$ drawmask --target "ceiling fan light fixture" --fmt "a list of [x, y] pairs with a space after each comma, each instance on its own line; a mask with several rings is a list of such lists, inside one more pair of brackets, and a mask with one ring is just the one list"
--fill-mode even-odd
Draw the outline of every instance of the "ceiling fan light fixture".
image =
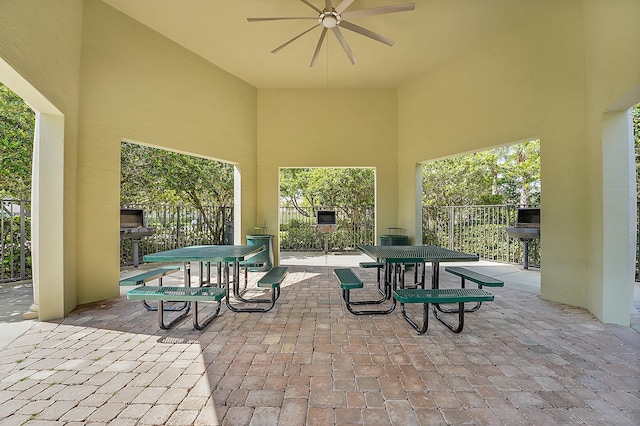
[[318, 19], [319, 23], [325, 28], [331, 29], [337, 26], [340, 22], [341, 18], [337, 13], [333, 12], [328, 12], [328, 11], [321, 14]]

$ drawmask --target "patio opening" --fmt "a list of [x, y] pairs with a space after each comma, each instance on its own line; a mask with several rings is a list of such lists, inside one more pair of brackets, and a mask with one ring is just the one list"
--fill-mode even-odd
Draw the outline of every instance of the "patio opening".
[[472, 153], [424, 164], [422, 176], [423, 186], [422, 200], [423, 206], [423, 244], [430, 244], [471, 253], [478, 253], [483, 259], [514, 264], [526, 264], [524, 253], [528, 247], [528, 265], [540, 268], [540, 237], [530, 239], [510, 238], [505, 230], [517, 226], [518, 208], [539, 208], [541, 195], [540, 174], [540, 140], [532, 140], [489, 150]]
[[146, 254], [190, 245], [233, 244], [234, 236], [233, 212], [234, 194], [234, 165], [220, 161], [183, 154], [126, 141], [121, 143], [121, 172], [120, 197], [121, 209], [141, 211], [146, 232], [137, 239], [134, 232], [120, 240], [120, 250], [121, 266], [134, 265], [134, 249], [137, 244], [139, 259]]
[[[280, 168], [279, 225], [280, 255], [286, 257], [300, 257], [303, 253], [312, 254], [314, 258], [322, 255], [329, 256], [349, 253], [357, 255], [357, 245], [370, 245], [375, 243], [375, 170], [371, 168]], [[335, 214], [336, 226], [327, 226], [324, 222]]]

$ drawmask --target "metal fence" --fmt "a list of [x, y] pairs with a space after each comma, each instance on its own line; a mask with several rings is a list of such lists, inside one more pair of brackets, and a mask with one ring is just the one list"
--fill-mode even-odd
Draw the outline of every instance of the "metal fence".
[[30, 202], [25, 200], [3, 199], [0, 202], [0, 256], [1, 266], [0, 283], [21, 281], [32, 278], [31, 244], [31, 229]]
[[[358, 245], [374, 245], [375, 233], [375, 209], [371, 207], [355, 207], [331, 206], [315, 209], [309, 208], [281, 207], [279, 231], [281, 251], [325, 251], [325, 242], [329, 252], [348, 251], [354, 251]], [[337, 228], [335, 232], [325, 233], [319, 232], [316, 227], [316, 210], [332, 210], [336, 211]]]
[[[518, 239], [508, 238], [505, 228], [515, 226], [518, 206], [512, 205], [488, 205], [486, 206], [455, 206], [433, 207], [423, 206], [423, 243], [441, 246], [454, 250], [477, 254], [483, 259], [516, 264], [522, 264], [524, 260], [523, 254], [524, 248], [523, 243]], [[540, 267], [540, 239], [530, 241], [529, 247], [529, 265], [533, 267]]]
[[[423, 207], [423, 243], [479, 254], [484, 259], [517, 264], [523, 263], [523, 244], [519, 241], [508, 237], [504, 228], [515, 225], [517, 206], [512, 205], [472, 206]], [[122, 208], [143, 208], [147, 215], [148, 226], [154, 227], [156, 232], [153, 236], [144, 238], [140, 244], [140, 255], [195, 244], [220, 244], [233, 242], [233, 209], [229, 207], [207, 207], [204, 214], [192, 207], [182, 206], [131, 204]], [[30, 201], [3, 198], [0, 202], [0, 283], [32, 279]], [[329, 247], [330, 251], [354, 250], [357, 245], [375, 245], [374, 236], [375, 221], [373, 208], [357, 208], [333, 207], [337, 211], [338, 231], [329, 235]], [[310, 208], [299, 211], [295, 208], [281, 207], [280, 235], [281, 251], [322, 251], [324, 247], [324, 236], [315, 229], [315, 213]], [[132, 265], [132, 240], [122, 240], [120, 246], [121, 266]], [[539, 240], [534, 240], [530, 245], [530, 266], [540, 267]], [[636, 279], [640, 278], [640, 215], [637, 227], [638, 241], [636, 263]]]
[[[233, 244], [233, 208], [224, 206], [210, 206], [199, 209], [189, 206], [171, 205], [135, 204], [122, 205], [122, 208], [135, 208], [144, 210], [148, 227], [153, 227], [155, 231], [153, 235], [143, 238], [139, 243], [139, 254], [140, 260], [146, 254], [192, 245], [223, 244]], [[120, 240], [120, 252], [121, 266], [128, 266], [133, 264], [133, 247], [132, 240], [126, 238]]]

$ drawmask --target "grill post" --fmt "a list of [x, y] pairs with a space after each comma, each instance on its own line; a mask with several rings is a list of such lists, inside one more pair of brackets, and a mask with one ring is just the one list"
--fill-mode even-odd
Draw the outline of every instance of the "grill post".
[[120, 235], [121, 239], [131, 239], [132, 243], [132, 253], [133, 267], [138, 269], [139, 263], [139, 244], [142, 238], [154, 234], [154, 228], [148, 227], [143, 209], [120, 209]]
[[523, 267], [526, 271], [529, 267], [529, 244], [531, 240], [540, 238], [540, 208], [519, 208], [517, 211], [517, 221], [514, 227], [509, 227], [505, 229], [510, 238], [519, 238], [523, 243]]
[[134, 268], [138, 268], [139, 264], [139, 243], [140, 239], [135, 238], [133, 239], [132, 240], [132, 248], [133, 266]]

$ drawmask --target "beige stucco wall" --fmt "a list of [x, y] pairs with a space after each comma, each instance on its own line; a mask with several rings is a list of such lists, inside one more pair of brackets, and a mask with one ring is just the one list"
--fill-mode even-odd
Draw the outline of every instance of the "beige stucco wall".
[[[528, 17], [528, 25], [521, 25], [496, 39], [489, 40], [464, 56], [400, 88], [399, 93], [400, 128], [399, 145], [400, 183], [403, 188], [415, 181], [412, 171], [416, 161], [428, 161], [448, 156], [536, 138], [541, 139], [542, 201], [542, 297], [586, 306], [586, 230], [587, 220], [585, 209], [587, 204], [584, 105], [584, 67], [581, 10], [568, 2], [549, 2], [549, 7], [541, 7], [537, 15]], [[399, 203], [404, 214], [400, 223], [412, 223], [413, 191], [402, 191]]]
[[[535, 138], [541, 139], [542, 202], [542, 255], [541, 294], [543, 298], [589, 308], [604, 321], [624, 323], [629, 321], [628, 310], [617, 316], [606, 315], [596, 304], [603, 294], [594, 292], [612, 284], [603, 281], [601, 274], [592, 274], [592, 259], [603, 255], [602, 246], [596, 242], [603, 226], [601, 221], [602, 201], [594, 193], [602, 192], [602, 181], [592, 176], [599, 171], [602, 143], [601, 126], [586, 122], [602, 114], [605, 104], [587, 105], [586, 86], [605, 93], [609, 101], [637, 81], [640, 75], [637, 58], [626, 63], [624, 57], [638, 51], [637, 43], [625, 46], [630, 50], [624, 53], [621, 40], [638, 38], [630, 17], [638, 17], [638, 2], [622, 1], [615, 13], [604, 14], [605, 20], [600, 20], [603, 2], [550, 2], [536, 14], [528, 16], [528, 23], [483, 44], [464, 56], [399, 88], [399, 185], [408, 189], [400, 192], [399, 211], [400, 225], [405, 226], [415, 222], [415, 191], [410, 189], [415, 180], [415, 161], [428, 161], [452, 155]], [[583, 18], [585, 9], [599, 25], [586, 39]], [[611, 50], [609, 44], [600, 39], [601, 32], [614, 32], [604, 39], [618, 47]], [[585, 38], [593, 55], [585, 61]], [[622, 284], [627, 289], [633, 284], [628, 280]], [[623, 80], [617, 75], [621, 67]], [[595, 110], [587, 116], [587, 108]]]
[[258, 91], [258, 213], [255, 226], [268, 226], [270, 233], [276, 234], [274, 246], [276, 256], [279, 248], [277, 236], [278, 222], [279, 167], [375, 167], [376, 179], [376, 232], [384, 231], [384, 227], [397, 227], [397, 93], [395, 89], [345, 90], [320, 89], [314, 90], [286, 90], [264, 89]]
[[112, 297], [118, 295], [119, 263], [119, 166], [121, 140], [128, 140], [240, 164], [242, 176], [242, 222], [235, 225], [243, 229], [255, 218], [256, 89], [101, 2], [87, 1], [84, 8], [81, 80], [81, 104], [80, 147], [78, 159], [78, 234], [77, 242], [78, 303]]
[[34, 205], [37, 209], [32, 216], [34, 231], [34, 280], [39, 282], [37, 289], [40, 302], [40, 320], [60, 318], [76, 306], [76, 206], [76, 169], [82, 5], [81, 0], [63, 0], [52, 2], [33, 0], [3, 0], [0, 4], [0, 56], [10, 69], [0, 75], [0, 79], [42, 114], [38, 118], [41, 143], [37, 148], [41, 168], [34, 173]]
[[623, 0], [608, 2], [589, 0], [583, 3], [584, 29], [585, 36], [586, 143], [588, 155], [589, 220], [588, 225], [588, 287], [589, 291], [588, 308], [600, 318], [610, 322], [628, 324], [633, 289], [628, 284], [634, 280], [635, 260], [635, 180], [632, 148], [625, 140], [631, 138], [631, 120], [626, 110], [640, 102], [640, 28], [640, 2], [633, 0]]

